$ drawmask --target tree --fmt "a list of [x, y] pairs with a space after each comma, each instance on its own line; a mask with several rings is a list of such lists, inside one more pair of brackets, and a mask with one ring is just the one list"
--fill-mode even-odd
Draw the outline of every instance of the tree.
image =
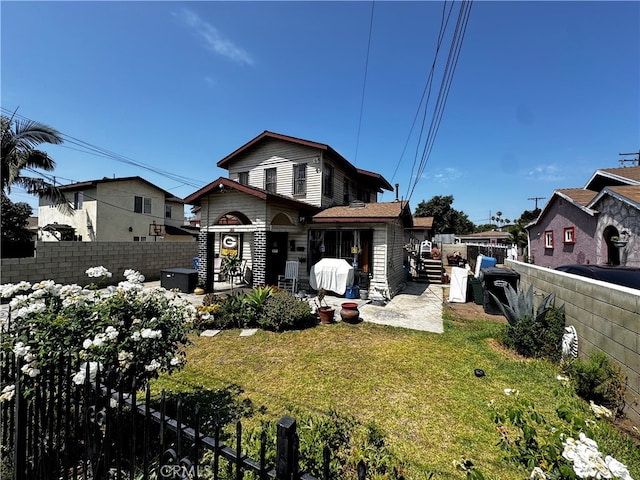
[[539, 208], [530, 211], [526, 210], [521, 214], [520, 218], [516, 220], [514, 224], [509, 227], [508, 230], [512, 237], [512, 242], [515, 243], [518, 247], [523, 248], [527, 247], [528, 243], [528, 236], [525, 226], [534, 221], [540, 214], [541, 210]]
[[416, 217], [433, 217], [433, 234], [450, 233], [461, 235], [472, 233], [475, 231], [475, 225], [471, 222], [466, 214], [452, 208], [454, 197], [451, 195], [447, 196], [435, 196], [427, 202], [423, 201], [417, 205], [414, 215]]
[[3, 195], [8, 195], [13, 185], [23, 187], [29, 194], [38, 195], [50, 199], [62, 212], [69, 213], [73, 210], [61, 190], [42, 178], [26, 176], [23, 174], [26, 169], [38, 173], [37, 170], [53, 171], [55, 167], [55, 161], [45, 152], [35, 148], [41, 144], [59, 144], [63, 143], [61, 135], [57, 130], [35, 121], [10, 118], [3, 115], [0, 119], [1, 129], [1, 168], [2, 190]]
[[31, 232], [27, 229], [28, 219], [32, 214], [32, 210], [31, 206], [23, 202], [14, 203], [2, 193], [1, 198], [1, 206], [2, 210], [1, 221], [1, 235], [2, 241], [25, 242], [31, 241]]

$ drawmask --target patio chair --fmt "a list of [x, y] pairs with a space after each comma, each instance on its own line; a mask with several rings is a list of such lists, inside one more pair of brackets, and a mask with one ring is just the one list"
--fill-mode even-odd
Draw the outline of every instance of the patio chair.
[[233, 275], [234, 278], [237, 278], [237, 283], [243, 283], [241, 284], [247, 283], [246, 278], [246, 273], [248, 264], [248, 260], [242, 260], [241, 264], [239, 266], [235, 271]]
[[296, 261], [286, 261], [285, 267], [285, 271], [284, 275], [278, 275], [278, 287], [282, 289], [291, 293], [296, 293], [298, 288], [298, 279], [299, 263], [296, 259]]
[[222, 273], [221, 274], [222, 258], [220, 257], [215, 257], [213, 263], [213, 269], [214, 281], [221, 281]]

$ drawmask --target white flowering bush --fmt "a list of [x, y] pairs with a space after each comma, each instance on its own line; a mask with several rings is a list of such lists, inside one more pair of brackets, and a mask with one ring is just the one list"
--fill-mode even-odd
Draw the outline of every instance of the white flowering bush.
[[[98, 370], [115, 374], [114, 378], [119, 378], [126, 391], [135, 377], [138, 388], [162, 372], [171, 372], [182, 367], [184, 360], [183, 346], [188, 342], [187, 337], [196, 313], [195, 307], [178, 293], [161, 288], [143, 288], [144, 276], [133, 270], [126, 270], [125, 281], [101, 290], [73, 285], [61, 285], [49, 280], [31, 284], [25, 282], [0, 286], [0, 297], [9, 299], [10, 315], [2, 326], [2, 349], [13, 352], [20, 361], [24, 382], [35, 382], [45, 369], [56, 366], [61, 359], [70, 358], [74, 365], [73, 380], [76, 384], [83, 384], [89, 366], [90, 376], [95, 377]], [[14, 379], [2, 377], [0, 400], [10, 399], [14, 393], [10, 386]], [[91, 278], [104, 278], [112, 275], [103, 267], [92, 267], [85, 272]]]
[[504, 450], [506, 460], [521, 465], [529, 470], [531, 480], [571, 480], [576, 478], [590, 480], [608, 479], [633, 480], [626, 466], [611, 455], [603, 456], [593, 438], [603, 426], [577, 403], [560, 406], [557, 411], [559, 421], [552, 423], [539, 413], [532, 402], [519, 396], [516, 392], [512, 403], [501, 409], [493, 402], [489, 405], [493, 410], [492, 415], [500, 436], [499, 446]]

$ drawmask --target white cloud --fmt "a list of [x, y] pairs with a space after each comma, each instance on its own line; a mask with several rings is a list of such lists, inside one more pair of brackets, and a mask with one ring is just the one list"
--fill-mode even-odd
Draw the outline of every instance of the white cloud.
[[220, 32], [212, 25], [201, 18], [195, 12], [184, 8], [175, 14], [180, 20], [194, 31], [198, 37], [202, 39], [206, 48], [220, 55], [228, 58], [240, 64], [253, 65], [254, 61], [248, 52], [222, 36]]
[[530, 179], [544, 181], [554, 181], [562, 180], [566, 177], [556, 165], [541, 165], [535, 167], [528, 172], [527, 171], [527, 175]]
[[[445, 184], [458, 179], [462, 176], [462, 172], [456, 168], [448, 167], [447, 168], [439, 169], [438, 172], [433, 175], [433, 179], [439, 183]], [[427, 176], [428, 179], [428, 173]]]

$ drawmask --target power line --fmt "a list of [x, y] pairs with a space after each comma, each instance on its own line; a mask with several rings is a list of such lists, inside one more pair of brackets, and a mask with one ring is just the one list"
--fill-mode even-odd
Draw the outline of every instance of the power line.
[[[187, 185], [196, 188], [202, 187], [205, 184], [199, 180], [172, 173], [132, 159], [101, 147], [100, 147], [67, 134], [59, 132], [65, 143], [75, 145], [80, 148], [74, 148], [63, 145], [59, 145], [64, 148], [68, 148], [79, 152], [113, 160], [122, 163], [138, 167], [156, 174], [168, 179], [179, 182], [183, 185]], [[12, 115], [22, 120], [35, 121], [3, 107], [0, 108], [3, 113]]]
[[367, 51], [365, 63], [364, 77], [363, 81], [361, 101], [356, 142], [356, 147], [354, 160], [354, 164], [358, 165], [357, 164], [357, 160], [359, 145], [364, 105], [366, 86], [368, 68], [369, 58], [371, 43], [373, 23], [375, 0], [372, 0], [371, 7], [370, 24], [369, 29]]
[[443, 6], [440, 29], [435, 53], [429, 74], [426, 82], [410, 129], [399, 159], [391, 179], [392, 182], [401, 164], [412, 135], [426, 95], [427, 97], [424, 109], [423, 122], [421, 129], [413, 165], [410, 173], [412, 178], [415, 167], [415, 163], [417, 158], [419, 145], [421, 141], [422, 130], [431, 93], [431, 89], [437, 61], [438, 56], [451, 13], [453, 6], [453, 2], [445, 19], [446, 4], [445, 0]]
[[472, 0], [464, 0], [461, 5], [448, 56], [443, 76], [434, 111], [418, 168], [415, 175], [413, 183], [407, 196], [407, 200], [410, 200], [426, 166], [432, 150], [439, 128], [459, 57], [465, 34], [472, 5]]

